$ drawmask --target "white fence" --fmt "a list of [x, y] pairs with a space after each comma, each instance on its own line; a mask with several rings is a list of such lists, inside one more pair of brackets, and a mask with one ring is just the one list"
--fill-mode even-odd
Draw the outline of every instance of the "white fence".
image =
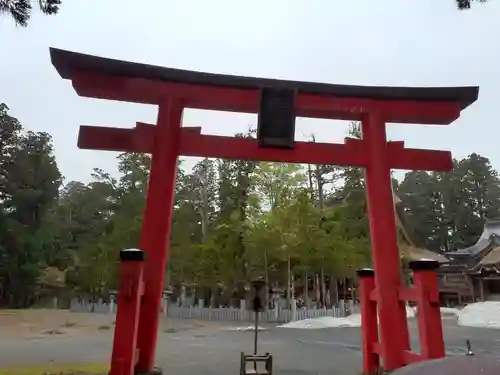
[[[228, 321], [253, 321], [255, 316], [253, 312], [246, 310], [235, 308], [210, 308], [190, 307], [170, 306], [167, 310], [167, 316], [174, 318], [196, 319], [201, 320]], [[288, 322], [290, 321], [329, 316], [336, 317], [342, 317], [347, 315], [346, 310], [337, 307], [330, 309], [307, 309], [287, 310], [282, 309], [270, 310], [265, 312], [259, 313], [259, 320], [265, 322]]]
[[[254, 321], [254, 313], [245, 309], [245, 303], [243, 300], [240, 308], [211, 308], [196, 306], [179, 306], [172, 303], [168, 305], [164, 300], [162, 311], [167, 317], [185, 319], [207, 320], [218, 321]], [[294, 300], [292, 300], [291, 309], [286, 309], [276, 308], [259, 314], [259, 320], [263, 322], [284, 322], [329, 316], [334, 317], [343, 317], [355, 312], [359, 311], [358, 306], [354, 305], [350, 300], [345, 302], [341, 300], [338, 306], [330, 309], [322, 308], [317, 309], [311, 308], [307, 308], [298, 309]], [[71, 302], [71, 311], [76, 312], [85, 312], [107, 314], [112, 314], [116, 312], [116, 305], [113, 300], [109, 303], [105, 303], [100, 301], [94, 303], [84, 300], [75, 300]]]
[[88, 300], [80, 299], [72, 299], [70, 305], [70, 309], [72, 312], [87, 313], [112, 314], [116, 312], [116, 304], [113, 300], [108, 303], [102, 301], [101, 299], [96, 302], [92, 302]]

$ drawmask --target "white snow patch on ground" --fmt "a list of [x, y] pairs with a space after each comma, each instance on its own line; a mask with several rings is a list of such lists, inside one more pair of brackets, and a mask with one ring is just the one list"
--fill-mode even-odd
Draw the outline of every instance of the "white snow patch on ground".
[[324, 317], [314, 318], [295, 321], [279, 326], [281, 328], [308, 329], [317, 329], [339, 327], [361, 327], [361, 314], [354, 314], [347, 317], [336, 318], [328, 316]]
[[[294, 321], [277, 327], [283, 328], [306, 329], [340, 328], [341, 327], [361, 327], [361, 314], [353, 314], [347, 317], [341, 317], [335, 318], [330, 316], [317, 318], [306, 319], [298, 321]], [[406, 310], [407, 317], [410, 318], [416, 317], [414, 311], [411, 307], [407, 307]]]
[[[460, 309], [454, 308], [445, 307], [441, 307], [440, 310], [442, 318], [443, 317], [448, 317], [453, 316], [457, 317], [460, 311]], [[413, 307], [413, 310], [416, 317], [417, 311], [417, 307]]]
[[[225, 330], [234, 331], [255, 331], [255, 326], [248, 326], [244, 327], [229, 327]], [[259, 326], [258, 326], [257, 330], [259, 331], [263, 331], [267, 330], [266, 328]]]
[[494, 301], [486, 301], [484, 302], [480, 302], [469, 304], [459, 311], [458, 316], [458, 325], [462, 326], [492, 328], [500, 328], [500, 302]]

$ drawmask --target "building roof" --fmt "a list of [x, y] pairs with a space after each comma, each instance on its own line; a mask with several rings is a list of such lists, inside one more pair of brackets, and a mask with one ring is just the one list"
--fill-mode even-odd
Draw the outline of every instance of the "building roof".
[[473, 245], [469, 247], [451, 252], [445, 253], [450, 256], [473, 256], [477, 255], [487, 248], [493, 245], [495, 241], [500, 239], [500, 219], [486, 219], [483, 229], [483, 231], [477, 242]]
[[[423, 248], [421, 244], [415, 239], [412, 231], [411, 230], [405, 215], [403, 207], [401, 205], [402, 201], [394, 192], [392, 192], [395, 211], [396, 225], [402, 236], [404, 243], [400, 245], [401, 253], [409, 259], [414, 260], [429, 259], [437, 261], [440, 263], [448, 263], [449, 259], [445, 255]], [[333, 200], [334, 204], [342, 204], [348, 199], [352, 192], [350, 192], [347, 197], [341, 198], [338, 197]]]
[[396, 222], [397, 226], [401, 232], [405, 244], [400, 245], [403, 254], [411, 260], [415, 260], [428, 259], [437, 261], [440, 263], [448, 263], [449, 259], [444, 255], [422, 248], [421, 244], [416, 239], [409, 227], [403, 207], [401, 205], [401, 199], [393, 192], [393, 199], [395, 208]]
[[46, 287], [57, 288], [63, 288], [66, 284], [66, 271], [62, 271], [55, 267], [47, 267], [43, 269], [37, 280], [39, 285], [42, 285]]
[[489, 251], [487, 255], [482, 258], [480, 262], [473, 268], [477, 269], [486, 268], [494, 266], [500, 263], [500, 246], [496, 246], [490, 251]]
[[50, 48], [51, 62], [63, 79], [71, 79], [80, 72], [109, 76], [132, 78], [142, 78], [150, 80], [241, 89], [260, 89], [266, 87], [294, 89], [300, 93], [333, 95], [337, 97], [391, 100], [458, 102], [462, 111], [477, 100], [479, 87], [394, 87], [345, 85], [270, 79], [218, 74], [183, 70], [125, 61], [101, 57], [54, 48]]
[[420, 260], [425, 259], [432, 260], [436, 261], [440, 263], [448, 263], [449, 259], [445, 256], [441, 254], [425, 249], [405, 245], [402, 246], [402, 252], [408, 259], [413, 260]]

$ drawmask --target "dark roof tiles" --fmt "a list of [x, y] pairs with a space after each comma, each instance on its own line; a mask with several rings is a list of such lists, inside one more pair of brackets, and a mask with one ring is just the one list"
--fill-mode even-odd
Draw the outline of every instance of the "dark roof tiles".
[[50, 48], [50, 54], [52, 63], [62, 78], [71, 80], [77, 72], [94, 73], [107, 76], [117, 76], [133, 78], [143, 78], [153, 80], [210, 86], [227, 87], [243, 89], [259, 89], [265, 87], [283, 88], [294, 89], [302, 93], [317, 94], [328, 94], [340, 97], [395, 100], [430, 101], [451, 101], [458, 102], [462, 111], [477, 100], [479, 87], [394, 87], [345, 85], [270, 79], [218, 74], [183, 70], [106, 58], [54, 48]]

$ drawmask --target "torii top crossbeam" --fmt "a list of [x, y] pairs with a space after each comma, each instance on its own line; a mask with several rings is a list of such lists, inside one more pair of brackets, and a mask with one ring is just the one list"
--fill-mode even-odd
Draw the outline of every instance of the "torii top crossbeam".
[[[258, 113], [260, 89], [268, 87], [297, 90], [298, 96], [296, 106], [296, 116], [319, 118], [349, 120], [360, 120], [361, 114], [375, 107], [385, 113], [385, 122], [432, 124], [448, 124], [457, 119], [461, 111], [477, 100], [478, 87], [439, 87], [435, 88], [377, 87], [341, 85], [254, 78], [196, 72], [128, 62], [51, 48], [50, 51], [52, 63], [62, 78], [72, 80], [74, 88], [80, 96], [141, 103], [158, 104], [162, 95], [174, 94], [183, 99], [186, 107], [213, 110], [236, 111]], [[394, 101], [398, 101], [398, 106], [394, 109]]]
[[[180, 99], [185, 107], [201, 109], [262, 113], [262, 89], [293, 91], [293, 121], [296, 116], [348, 120], [361, 120], [366, 113], [377, 112], [385, 122], [431, 124], [449, 124], [460, 116], [460, 112], [476, 100], [478, 95], [478, 87], [449, 87], [425, 88], [351, 86], [254, 78], [196, 72], [154, 66], [99, 57], [51, 48], [51, 60], [62, 78], [71, 80], [76, 91], [81, 96], [140, 103], [159, 104], [171, 95]], [[345, 144], [295, 142], [293, 138], [294, 124], [279, 124], [281, 119], [271, 118], [268, 133], [279, 132], [278, 137], [288, 136], [289, 150], [279, 150], [259, 147], [258, 143], [250, 140], [199, 134], [200, 129], [183, 129], [180, 140], [179, 155], [210, 157], [307, 163], [366, 166], [367, 156], [360, 141], [350, 140]], [[154, 128], [144, 123], [135, 128], [129, 130], [105, 127], [82, 126], [80, 130], [79, 148], [121, 151], [152, 152]], [[446, 151], [421, 150], [404, 148], [404, 142], [388, 142], [388, 155], [390, 167], [398, 169], [449, 170], [451, 166], [451, 154]]]

